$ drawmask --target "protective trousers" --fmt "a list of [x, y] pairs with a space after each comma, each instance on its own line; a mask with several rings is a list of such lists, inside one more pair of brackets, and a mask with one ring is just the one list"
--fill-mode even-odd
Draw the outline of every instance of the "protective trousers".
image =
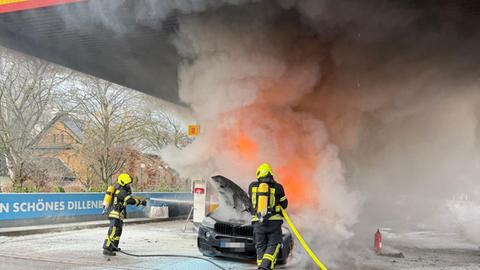
[[281, 230], [282, 222], [280, 221], [265, 221], [264, 223], [256, 222], [253, 223], [254, 233], [254, 237], [257, 255], [257, 264], [259, 268], [270, 269], [274, 269], [275, 264], [279, 253], [282, 241], [282, 228]]
[[116, 246], [118, 249], [121, 233], [122, 235], [123, 222], [122, 220], [113, 218], [110, 218], [110, 223], [108, 233], [103, 246], [103, 249], [111, 251], [116, 251]]

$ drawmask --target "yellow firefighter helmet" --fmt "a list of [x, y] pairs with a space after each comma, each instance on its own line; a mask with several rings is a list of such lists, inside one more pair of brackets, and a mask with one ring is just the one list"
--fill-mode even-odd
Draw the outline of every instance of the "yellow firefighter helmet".
[[122, 186], [124, 186], [130, 184], [132, 181], [131, 177], [128, 174], [124, 173], [123, 173], [118, 176], [118, 184]]
[[262, 163], [258, 168], [256, 172], [256, 175], [257, 179], [268, 176], [269, 174], [273, 176], [273, 173], [271, 168], [269, 164], [265, 163]]

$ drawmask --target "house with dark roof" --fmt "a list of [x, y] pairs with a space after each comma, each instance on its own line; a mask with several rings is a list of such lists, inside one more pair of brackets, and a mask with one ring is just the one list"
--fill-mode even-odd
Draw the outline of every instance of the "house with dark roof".
[[[52, 119], [34, 139], [30, 144], [30, 148], [33, 152], [32, 165], [41, 174], [43, 173], [51, 179], [68, 180], [72, 181], [85, 177], [86, 165], [82, 161], [79, 150], [85, 138], [81, 127], [74, 118], [67, 114], [58, 114]], [[182, 180], [176, 171], [169, 167], [158, 155], [139, 152], [135, 149], [128, 150], [128, 161], [124, 166], [123, 171], [128, 173], [140, 182], [138, 187], [146, 190], [150, 187], [151, 191], [161, 183], [172, 186], [178, 185]]]
[[49, 179], [68, 181], [73, 181], [76, 179], [76, 175], [73, 172], [67, 165], [67, 164], [58, 158], [52, 157], [34, 157], [30, 160], [30, 164], [35, 168], [37, 174], [43, 174], [49, 177]]
[[42, 130], [33, 140], [30, 145], [30, 148], [36, 158], [36, 162], [43, 167], [55, 166], [54, 174], [64, 174], [62, 178], [65, 180], [75, 180], [75, 173], [81, 170], [82, 165], [79, 161], [78, 153], [75, 148], [81, 144], [84, 138], [84, 135], [77, 121], [72, 117], [65, 113], [60, 113], [55, 116]]
[[65, 113], [60, 113], [55, 116], [42, 130], [33, 140], [30, 146], [33, 149], [43, 151], [64, 149], [68, 149], [72, 148], [76, 144], [80, 144], [83, 139], [83, 132], [80, 127], [78, 123], [69, 115]]

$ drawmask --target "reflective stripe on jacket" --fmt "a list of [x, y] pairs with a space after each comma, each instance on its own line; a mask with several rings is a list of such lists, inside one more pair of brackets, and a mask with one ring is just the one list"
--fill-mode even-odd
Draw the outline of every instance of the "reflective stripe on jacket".
[[[281, 207], [286, 208], [288, 205], [288, 201], [285, 195], [282, 185], [274, 181], [269, 184], [269, 200], [268, 205], [269, 213], [267, 216], [267, 220], [283, 220], [283, 217], [281, 213]], [[259, 194], [258, 189], [260, 183], [259, 181], [255, 181], [250, 184], [249, 189], [249, 195], [251, 199], [252, 207], [252, 222], [260, 221], [257, 215], [257, 203]]]

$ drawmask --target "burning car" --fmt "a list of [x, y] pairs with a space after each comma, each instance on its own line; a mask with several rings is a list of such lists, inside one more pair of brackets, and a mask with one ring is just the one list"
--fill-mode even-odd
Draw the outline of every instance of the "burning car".
[[[256, 251], [253, 236], [253, 228], [250, 221], [251, 217], [248, 209], [250, 209], [250, 201], [247, 193], [232, 181], [222, 176], [213, 176], [212, 183], [218, 192], [220, 204], [219, 208], [213, 212], [207, 215], [203, 221], [199, 226], [197, 240], [197, 244], [200, 252], [206, 256], [219, 256], [238, 259], [252, 260], [256, 260]], [[283, 239], [280, 251], [277, 260], [277, 264], [285, 264], [293, 248], [293, 237], [287, 226], [282, 226]]]

